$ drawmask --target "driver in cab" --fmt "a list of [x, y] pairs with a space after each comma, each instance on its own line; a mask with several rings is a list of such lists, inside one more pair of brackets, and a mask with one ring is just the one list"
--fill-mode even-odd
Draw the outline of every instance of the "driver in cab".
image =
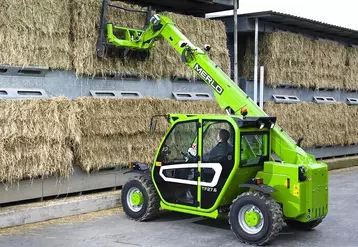
[[[230, 137], [230, 132], [225, 129], [221, 129], [218, 134], [217, 137], [217, 141], [218, 141], [217, 145], [213, 147], [210, 151], [204, 154], [203, 153], [203, 157], [202, 161], [205, 162], [209, 162], [218, 161], [224, 157], [226, 157], [231, 153], [233, 152], [233, 147], [232, 145], [228, 143], [228, 141]], [[196, 148], [189, 148], [188, 153], [192, 156], [196, 156], [197, 152], [196, 153]]]
[[227, 156], [233, 151], [233, 149], [232, 145], [228, 143], [228, 141], [230, 137], [230, 132], [225, 129], [221, 129], [218, 134], [217, 137], [218, 144], [215, 146], [208, 152], [203, 155], [203, 162], [206, 162], [218, 160], [220, 157]]
[[[230, 137], [230, 132], [225, 129], [221, 129], [218, 134], [217, 137], [218, 144], [215, 146], [208, 152], [203, 155], [203, 162], [209, 162], [218, 161], [223, 157], [228, 157], [229, 153], [233, 152], [233, 148], [231, 144], [227, 143]], [[193, 197], [189, 188], [188, 188], [186, 193], [185, 198], [188, 201], [192, 201]], [[189, 180], [193, 180], [194, 178], [194, 169], [191, 169], [191, 173], [188, 178]], [[188, 152], [195, 156], [197, 151], [193, 149]]]

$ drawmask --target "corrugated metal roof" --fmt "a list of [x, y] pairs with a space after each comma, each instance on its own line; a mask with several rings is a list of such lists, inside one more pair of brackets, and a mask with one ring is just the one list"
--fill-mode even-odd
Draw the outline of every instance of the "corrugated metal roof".
[[[351, 43], [358, 44], [358, 30], [351, 29], [340, 26], [330, 24], [306, 18], [284, 13], [273, 11], [262, 11], [264, 12], [259, 12], [243, 14], [237, 15], [240, 17], [245, 17], [249, 19], [259, 18], [259, 21], [266, 21], [271, 23], [278, 24], [311, 32], [323, 35], [321, 36], [339, 37]], [[218, 17], [214, 19], [228, 19], [227, 15], [226, 17]], [[229, 17], [232, 18], [232, 16]]]

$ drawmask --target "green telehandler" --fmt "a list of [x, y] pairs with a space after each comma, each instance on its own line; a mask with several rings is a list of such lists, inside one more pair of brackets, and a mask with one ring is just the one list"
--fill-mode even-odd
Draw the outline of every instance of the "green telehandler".
[[[326, 164], [316, 161], [315, 157], [305, 152], [276, 122], [276, 117], [269, 116], [250, 99], [206, 54], [211, 46], [205, 45], [201, 48], [194, 45], [184, 36], [167, 16], [159, 14], [151, 15], [151, 8], [142, 12], [147, 14], [147, 20], [142, 30], [116, 26], [106, 21], [107, 6], [122, 8], [103, 0], [101, 22], [97, 45], [97, 53], [99, 57], [107, 56], [108, 48], [120, 51], [122, 55], [137, 52], [142, 59], [146, 59], [155, 46], [155, 40], [165, 39], [179, 54], [183, 63], [194, 70], [207, 85], [211, 88], [218, 103], [228, 115], [194, 114], [170, 114], [165, 116], [170, 123], [170, 127], [162, 139], [156, 153], [152, 164], [133, 163], [130, 171], [137, 174], [123, 185], [121, 196], [121, 200], [124, 211], [129, 218], [139, 221], [151, 220], [157, 215], [160, 209], [179, 212], [216, 219], [221, 216], [228, 216], [231, 229], [240, 241], [255, 245], [264, 245], [278, 235], [285, 223], [294, 228], [308, 230], [318, 226], [328, 213], [328, 169]], [[158, 116], [152, 118], [150, 129], [153, 130]]]

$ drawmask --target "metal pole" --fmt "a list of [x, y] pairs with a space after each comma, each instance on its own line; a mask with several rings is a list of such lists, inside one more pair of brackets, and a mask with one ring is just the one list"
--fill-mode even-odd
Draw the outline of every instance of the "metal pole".
[[258, 18], [255, 18], [255, 55], [254, 60], [255, 58], [254, 65], [254, 101], [256, 105], [257, 103], [257, 83], [258, 65]]
[[264, 86], [264, 66], [261, 66], [260, 69], [260, 95], [259, 106], [263, 111], [263, 98], [264, 92], [263, 94]]
[[234, 2], [234, 81], [238, 86], [238, 33], [237, 16], [238, 0], [233, 0]]

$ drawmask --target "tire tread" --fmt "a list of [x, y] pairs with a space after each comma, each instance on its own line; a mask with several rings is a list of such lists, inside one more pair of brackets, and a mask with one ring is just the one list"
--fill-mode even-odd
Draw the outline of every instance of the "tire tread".
[[145, 221], [153, 219], [159, 213], [160, 207], [160, 199], [154, 186], [154, 185], [149, 177], [148, 179], [146, 176], [137, 176], [132, 179], [133, 180], [137, 180], [143, 187], [145, 189], [148, 196], [148, 205], [146, 210], [144, 214], [139, 218], [134, 218], [127, 215], [129, 219], [137, 221]]
[[[283, 218], [283, 214], [280, 206], [273, 198], [258, 191], [249, 191], [241, 194], [235, 198], [230, 206], [229, 217], [229, 222], [231, 230], [239, 240], [240, 241], [246, 244], [251, 245], [259, 245], [259, 246], [267, 244], [269, 242], [279, 234], [282, 229], [284, 221]], [[236, 201], [245, 196], [252, 196], [257, 198], [265, 202], [265, 204], [269, 206], [269, 209], [272, 215], [272, 229], [269, 236], [267, 237], [262, 241], [256, 244], [251, 243], [241, 239], [236, 232], [235, 232], [231, 223], [230, 213], [232, 208], [232, 206]]]

